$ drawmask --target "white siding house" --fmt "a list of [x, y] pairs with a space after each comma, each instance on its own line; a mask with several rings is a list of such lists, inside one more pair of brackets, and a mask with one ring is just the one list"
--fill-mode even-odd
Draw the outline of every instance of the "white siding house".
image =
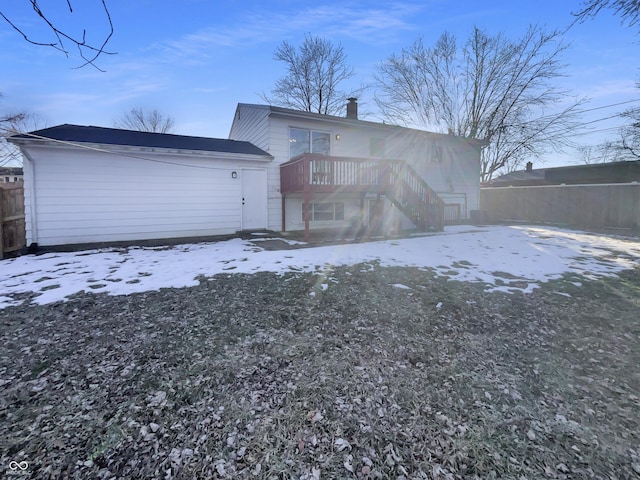
[[24, 155], [26, 228], [27, 245], [49, 246], [88, 243], [213, 236], [234, 233], [240, 230], [269, 228], [265, 198], [267, 190], [267, 169], [273, 158], [260, 149], [246, 142], [68, 125], [64, 125], [13, 137], [10, 141], [20, 146]]
[[[482, 142], [454, 136], [359, 120], [355, 100], [350, 98], [347, 117], [330, 116], [264, 105], [238, 104], [229, 138], [248, 141], [268, 152], [275, 159], [269, 167], [269, 224], [277, 225], [285, 211], [284, 231], [304, 229], [302, 193], [287, 194], [283, 206], [281, 192], [277, 191], [280, 166], [300, 153], [319, 153], [333, 157], [347, 157], [357, 159], [395, 159], [409, 164], [449, 207], [457, 206], [460, 220], [468, 219], [471, 211], [479, 208], [480, 151]], [[352, 219], [359, 216], [369, 218], [378, 196], [368, 193], [363, 205], [362, 199], [351, 194], [339, 196], [333, 193], [320, 198], [316, 195], [311, 201], [311, 229], [334, 227], [347, 227]], [[391, 215], [403, 217], [403, 227], [411, 227], [410, 221], [386, 202], [385, 210]], [[314, 210], [316, 202], [324, 204], [322, 213], [316, 218]], [[306, 149], [299, 149], [300, 137], [308, 144]], [[333, 218], [329, 212], [329, 202], [334, 204]], [[339, 215], [334, 211], [339, 203]]]
[[0, 183], [14, 183], [23, 181], [23, 169], [19, 167], [0, 167]]
[[[447, 208], [455, 207], [458, 219], [468, 219], [471, 211], [478, 210], [481, 142], [418, 130], [359, 120], [355, 99], [350, 99], [346, 117], [329, 116], [264, 105], [238, 104], [228, 139], [220, 139], [142, 132], [66, 124], [9, 138], [23, 151], [27, 246], [42, 246], [216, 236], [247, 230], [285, 231], [363, 227], [383, 234], [402, 227], [441, 228], [445, 224]], [[304, 188], [292, 185], [292, 179], [304, 179]]]

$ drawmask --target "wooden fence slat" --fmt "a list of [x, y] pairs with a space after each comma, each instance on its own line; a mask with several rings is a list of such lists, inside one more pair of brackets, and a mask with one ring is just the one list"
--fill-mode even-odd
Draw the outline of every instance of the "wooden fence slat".
[[25, 230], [24, 199], [24, 188], [22, 183], [9, 183], [7, 184], [0, 184], [0, 259], [6, 253], [13, 252], [21, 249], [26, 245]]

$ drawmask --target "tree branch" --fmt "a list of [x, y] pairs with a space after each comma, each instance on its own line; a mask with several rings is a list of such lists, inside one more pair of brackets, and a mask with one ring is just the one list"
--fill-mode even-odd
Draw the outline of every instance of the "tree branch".
[[[108, 22], [109, 30], [102, 43], [96, 46], [87, 43], [86, 36], [86, 30], [83, 29], [81, 38], [77, 38], [66, 32], [58, 28], [41, 9], [37, 0], [28, 0], [34, 12], [46, 25], [56, 38], [57, 42], [41, 42], [34, 40], [27, 35], [27, 33], [8, 18], [4, 13], [0, 11], [0, 16], [16, 31], [22, 36], [24, 40], [33, 45], [51, 47], [65, 54], [69, 58], [69, 50], [65, 47], [65, 42], [69, 42], [76, 45], [80, 58], [85, 62], [76, 68], [81, 68], [85, 66], [90, 65], [100, 71], [104, 71], [95, 64], [95, 62], [101, 54], [112, 55], [116, 52], [109, 52], [105, 50], [107, 44], [110, 40], [114, 32], [113, 22], [105, 0], [100, 1]], [[73, 14], [73, 9], [71, 4], [71, 0], [67, 0], [69, 12]]]

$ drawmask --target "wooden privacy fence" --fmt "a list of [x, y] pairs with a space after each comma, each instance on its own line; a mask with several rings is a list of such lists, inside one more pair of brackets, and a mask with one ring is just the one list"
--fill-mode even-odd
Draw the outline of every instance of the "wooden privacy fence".
[[24, 193], [23, 183], [7, 183], [5, 184], [0, 184], [0, 259], [6, 253], [18, 251], [24, 247], [26, 242], [25, 235]]
[[566, 185], [509, 187], [490, 187], [481, 189], [480, 199], [481, 209], [487, 212], [489, 220], [493, 222], [516, 221], [559, 224], [580, 227], [640, 229], [640, 183], [627, 183], [623, 184]]

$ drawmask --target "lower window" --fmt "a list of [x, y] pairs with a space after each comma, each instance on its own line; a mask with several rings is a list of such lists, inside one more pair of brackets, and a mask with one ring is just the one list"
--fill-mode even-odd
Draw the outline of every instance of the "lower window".
[[[344, 220], [344, 203], [340, 202], [336, 202], [334, 203], [313, 203], [309, 204], [310, 216], [310, 221], [327, 221]], [[303, 222], [304, 220], [304, 210], [303, 212]]]

